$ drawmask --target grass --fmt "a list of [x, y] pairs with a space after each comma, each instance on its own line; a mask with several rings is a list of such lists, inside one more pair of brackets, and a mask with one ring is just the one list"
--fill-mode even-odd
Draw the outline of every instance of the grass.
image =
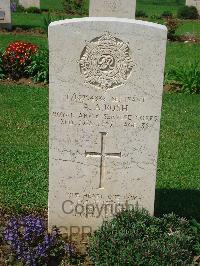
[[[12, 13], [12, 23], [14, 28], [21, 27], [19, 28], [25, 29], [38, 28], [43, 29], [44, 25], [44, 16], [45, 18], [46, 14], [37, 14], [23, 13], [19, 13], [15, 12], [17, 13]], [[70, 16], [68, 16], [62, 13], [59, 14], [53, 13], [52, 12], [54, 20], [60, 20], [64, 18], [70, 18]]]
[[176, 33], [179, 35], [187, 34], [187, 33], [196, 35], [200, 37], [200, 22], [198, 21], [184, 21], [179, 27]]
[[173, 0], [138, 0], [136, 6], [137, 10], [142, 10], [149, 16], [159, 16], [165, 11], [170, 11], [175, 15], [176, 15], [179, 8], [185, 4], [184, 1], [185, 0], [177, 0], [179, 1]]
[[[9, 86], [0, 84], [1, 127], [0, 149], [2, 154], [0, 188], [0, 203], [4, 206], [11, 208], [13, 210], [18, 211], [22, 208], [33, 208], [35, 209], [47, 207], [48, 180], [48, 90], [43, 88], [34, 88], [26, 86]], [[162, 115], [161, 132], [159, 154], [157, 187], [156, 198], [156, 213], [160, 214], [163, 212], [175, 211], [177, 213], [188, 216], [193, 216], [200, 219], [200, 190], [199, 173], [198, 168], [200, 164], [199, 150], [200, 112], [200, 96], [194, 95], [168, 94], [164, 96], [164, 101]]]
[[164, 11], [171, 11], [173, 15], [177, 15], [177, 11], [179, 7], [180, 6], [174, 5], [169, 6], [167, 5], [153, 5], [152, 3], [144, 4], [137, 3], [137, 10], [141, 10], [145, 12], [149, 17], [152, 16], [161, 16]]
[[199, 150], [200, 112], [200, 95], [167, 94], [164, 98], [164, 102], [162, 112], [160, 143], [159, 153], [157, 186], [156, 201], [156, 212], [159, 213], [174, 212], [184, 216], [192, 216], [200, 220], [200, 163]]
[[19, 12], [21, 13], [14, 12], [16, 13], [12, 13], [12, 24], [14, 27], [29, 28], [42, 28], [43, 26], [43, 19], [44, 15], [42, 14], [38, 14], [26, 13], [22, 12], [24, 13]]
[[31, 42], [38, 45], [40, 47], [47, 47], [48, 45], [47, 41], [47, 37], [45, 36], [39, 36], [29, 35], [21, 34], [13, 35], [12, 33], [8, 33], [6, 34], [0, 33], [0, 48], [4, 50], [9, 44], [10, 43], [16, 41], [24, 41]]
[[41, 9], [57, 10], [62, 11], [63, 11], [62, 0], [41, 0]]
[[39, 208], [46, 206], [47, 199], [48, 175], [48, 97], [48, 93], [47, 89], [33, 88], [22, 86], [0, 86], [1, 116], [0, 120], [1, 128], [1, 134], [0, 147], [2, 162], [1, 160], [0, 201], [5, 206], [13, 208], [17, 210], [23, 206]]
[[172, 65], [175, 66], [184, 65], [188, 63], [189, 62], [194, 62], [197, 60], [198, 60], [200, 53], [200, 45], [194, 44], [192, 44], [175, 42], [173, 43], [168, 43], [167, 48], [166, 65], [166, 69], [164, 70], [168, 71]]

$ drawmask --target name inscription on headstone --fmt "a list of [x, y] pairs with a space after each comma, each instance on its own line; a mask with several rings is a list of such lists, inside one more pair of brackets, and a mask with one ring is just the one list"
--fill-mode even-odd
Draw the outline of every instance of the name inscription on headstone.
[[53, 111], [50, 115], [62, 125], [79, 126], [83, 127], [92, 126], [100, 126], [104, 125], [110, 128], [119, 127], [129, 127], [133, 128], [144, 129], [153, 126], [154, 122], [158, 122], [160, 117], [157, 115], [138, 115], [135, 113], [130, 113], [129, 110], [132, 104], [145, 104], [145, 98], [138, 99], [137, 97], [124, 96], [124, 98], [113, 97], [109, 100], [101, 96], [85, 95], [79, 95], [75, 94], [66, 96], [66, 102], [73, 105], [76, 103], [82, 106], [82, 110], [78, 113], [58, 111]]

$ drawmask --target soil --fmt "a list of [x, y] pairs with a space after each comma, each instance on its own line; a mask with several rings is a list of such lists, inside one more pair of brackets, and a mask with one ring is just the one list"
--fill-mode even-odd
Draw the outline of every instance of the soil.
[[0, 33], [8, 34], [12, 33], [14, 35], [32, 35], [40, 37], [42, 36], [44, 37], [48, 36], [44, 33], [44, 30], [40, 28], [25, 28], [17, 27], [10, 30], [4, 29], [0, 29]]
[[169, 84], [165, 85], [164, 84], [163, 91], [166, 92], [172, 92], [173, 91], [173, 87]]
[[40, 83], [36, 83], [31, 80], [31, 79], [22, 78], [18, 80], [17, 81], [9, 79], [1, 80], [0, 79], [0, 84], [11, 85], [24, 85], [32, 87], [39, 87], [48, 88], [48, 84]]
[[187, 35], [176, 36], [174, 40], [174, 41], [179, 42], [189, 43], [200, 44], [200, 38], [195, 36], [196, 35], [191, 34], [187, 34], [189, 35], [185, 34]]

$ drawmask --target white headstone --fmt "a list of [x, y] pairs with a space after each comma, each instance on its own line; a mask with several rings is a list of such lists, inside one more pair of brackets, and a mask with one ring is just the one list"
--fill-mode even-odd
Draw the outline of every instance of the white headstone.
[[135, 17], [136, 0], [90, 0], [89, 16], [92, 17], [112, 17], [125, 18], [129, 18], [134, 19]]
[[200, 0], [186, 0], [186, 5], [189, 6], [195, 6], [197, 9], [200, 16]]
[[49, 135], [49, 229], [54, 225], [60, 226], [63, 232], [77, 226], [81, 230], [86, 227], [90, 227], [94, 230], [100, 225], [104, 219], [111, 217], [124, 207], [132, 204], [144, 207], [153, 215], [154, 209], [154, 202], [157, 160], [162, 99], [167, 31], [165, 26], [146, 22], [126, 19], [108, 18], [85, 18], [67, 20], [51, 23], [49, 30], [50, 70]]
[[40, 8], [40, 0], [19, 0], [19, 4], [23, 6], [24, 8], [35, 7]]
[[11, 29], [11, 13], [10, 0], [0, 0], [0, 28], [4, 28]]

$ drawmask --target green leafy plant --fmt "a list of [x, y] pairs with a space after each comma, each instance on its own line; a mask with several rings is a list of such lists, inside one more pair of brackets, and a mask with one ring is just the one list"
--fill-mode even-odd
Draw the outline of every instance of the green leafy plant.
[[155, 15], [151, 15], [151, 19], [155, 21], [158, 20], [162, 19], [161, 16]]
[[173, 214], [164, 215], [162, 218], [158, 218], [150, 216], [147, 211], [136, 208], [133, 210], [126, 210], [116, 216], [113, 220], [104, 222], [102, 226], [92, 235], [90, 241], [89, 254], [96, 265], [107, 265], [111, 266], [118, 265], [152, 265], [156, 266], [165, 265], [190, 265], [193, 261], [195, 255], [200, 255], [198, 247], [200, 242], [200, 230], [196, 225], [191, 226], [190, 222]]
[[41, 10], [39, 8], [35, 7], [30, 7], [26, 9], [26, 12], [29, 13], [33, 13], [40, 14], [41, 12]]
[[48, 12], [47, 15], [46, 14], [43, 18], [43, 28], [46, 34], [47, 32], [48, 34], [48, 28], [49, 24], [53, 21], [52, 18], [51, 14]]
[[136, 10], [136, 17], [141, 17], [144, 18], [149, 16], [142, 10]]
[[180, 25], [181, 24], [179, 20], [169, 17], [168, 17], [165, 22], [165, 24], [168, 30], [168, 39], [173, 41], [174, 40], [176, 39], [176, 31]]
[[164, 11], [161, 16], [163, 18], [172, 18], [173, 16], [172, 12], [170, 11]]
[[24, 12], [25, 10], [25, 9], [21, 4], [20, 5], [18, 1], [14, 1], [16, 2], [16, 12]]
[[5, 77], [5, 73], [3, 65], [3, 53], [4, 52], [0, 51], [0, 80], [4, 79]]
[[69, 14], [75, 15], [74, 14], [82, 15], [87, 13], [85, 6], [86, 4], [86, 0], [62, 0], [63, 7], [65, 11]]
[[193, 63], [189, 62], [188, 64], [183, 65], [176, 67], [178, 66], [172, 66], [168, 73], [166, 75], [165, 79], [165, 83], [171, 84], [172, 85], [181, 92], [191, 94], [199, 94], [200, 92], [200, 64], [199, 62], [195, 62]]
[[178, 5], [182, 4], [182, 0], [175, 0], [175, 3]]
[[193, 6], [186, 6], [182, 7], [178, 10], [177, 17], [183, 19], [198, 19], [198, 17], [199, 17], [197, 8]]
[[47, 49], [39, 49], [37, 53], [33, 55], [31, 59], [31, 63], [27, 66], [26, 71], [27, 75], [32, 78], [33, 81], [35, 82], [39, 82], [48, 83], [49, 79], [49, 53]]
[[48, 34], [48, 28], [50, 23], [57, 20], [61, 20], [66, 19], [62, 16], [58, 16], [56, 17], [50, 14], [52, 13], [48, 12], [47, 15], [46, 14], [43, 18], [43, 26], [44, 32]]
[[16, 8], [16, 12], [24, 12], [25, 10], [25, 9], [22, 5], [18, 4]]

